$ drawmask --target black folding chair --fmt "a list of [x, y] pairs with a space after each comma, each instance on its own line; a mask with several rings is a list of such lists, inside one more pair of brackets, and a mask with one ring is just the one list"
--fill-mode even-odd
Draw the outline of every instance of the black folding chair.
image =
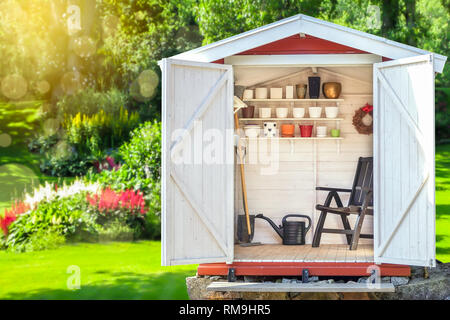
[[[373, 215], [373, 157], [360, 157], [358, 163], [352, 189], [347, 189], [323, 187], [317, 187], [316, 190], [329, 191], [326, 201], [323, 205], [316, 205], [316, 209], [321, 211], [320, 215], [313, 239], [312, 247], [319, 247], [321, 239], [322, 233], [346, 234], [347, 244], [350, 245], [350, 250], [356, 250], [358, 245], [359, 238], [369, 238], [373, 239], [373, 234], [361, 234], [361, 230], [364, 219], [366, 215]], [[341, 216], [344, 229], [332, 229], [324, 228], [325, 221], [328, 213], [337, 214]], [[348, 205], [344, 208], [338, 192], [345, 192], [350, 193]], [[354, 229], [352, 230], [347, 217], [352, 214], [358, 215]], [[335, 200], [337, 207], [330, 207], [333, 198]]]

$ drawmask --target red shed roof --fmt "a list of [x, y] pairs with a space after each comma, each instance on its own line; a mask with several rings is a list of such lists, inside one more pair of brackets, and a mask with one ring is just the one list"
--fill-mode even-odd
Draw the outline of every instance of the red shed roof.
[[368, 52], [336, 43], [334, 42], [307, 35], [303, 37], [297, 34], [292, 36], [257, 47], [237, 54], [240, 55], [259, 55], [263, 54], [268, 55], [301, 54], [360, 54], [358, 53], [367, 54]]

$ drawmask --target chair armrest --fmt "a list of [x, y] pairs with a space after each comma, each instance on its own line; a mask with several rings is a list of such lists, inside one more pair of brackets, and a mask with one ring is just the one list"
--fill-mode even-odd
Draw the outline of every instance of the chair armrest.
[[316, 190], [325, 191], [330, 191], [343, 192], [347, 192], [351, 193], [352, 191], [352, 189], [335, 188], [327, 187], [316, 187]]

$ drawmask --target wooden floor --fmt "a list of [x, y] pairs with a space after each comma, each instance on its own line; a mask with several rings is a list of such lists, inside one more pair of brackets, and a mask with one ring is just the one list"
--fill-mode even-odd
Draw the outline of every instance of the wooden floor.
[[303, 245], [293, 246], [273, 244], [264, 244], [259, 246], [246, 247], [242, 247], [238, 245], [235, 246], [234, 259], [235, 262], [373, 262], [374, 258], [373, 245], [359, 245], [357, 250], [349, 250], [349, 245], [338, 245], [326, 244], [322, 245], [318, 248], [312, 248], [311, 245]]

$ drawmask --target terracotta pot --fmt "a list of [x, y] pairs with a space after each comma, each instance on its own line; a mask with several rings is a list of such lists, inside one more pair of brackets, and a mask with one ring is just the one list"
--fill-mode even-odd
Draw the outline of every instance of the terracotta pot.
[[294, 134], [295, 128], [294, 124], [282, 124], [281, 127], [281, 136], [284, 137], [294, 137]]
[[341, 83], [335, 82], [327, 82], [325, 83], [324, 83], [322, 88], [323, 94], [326, 98], [331, 99], [336, 99], [340, 96], [341, 92]]
[[311, 137], [312, 135], [313, 125], [299, 125], [301, 136], [302, 137]]
[[299, 84], [295, 86], [297, 87], [296, 88], [297, 98], [300, 99], [304, 99], [306, 95], [307, 87], [307, 85], [305, 84]]
[[244, 118], [253, 118], [254, 116], [254, 112], [255, 106], [249, 106], [246, 108], [242, 108], [243, 119]]

